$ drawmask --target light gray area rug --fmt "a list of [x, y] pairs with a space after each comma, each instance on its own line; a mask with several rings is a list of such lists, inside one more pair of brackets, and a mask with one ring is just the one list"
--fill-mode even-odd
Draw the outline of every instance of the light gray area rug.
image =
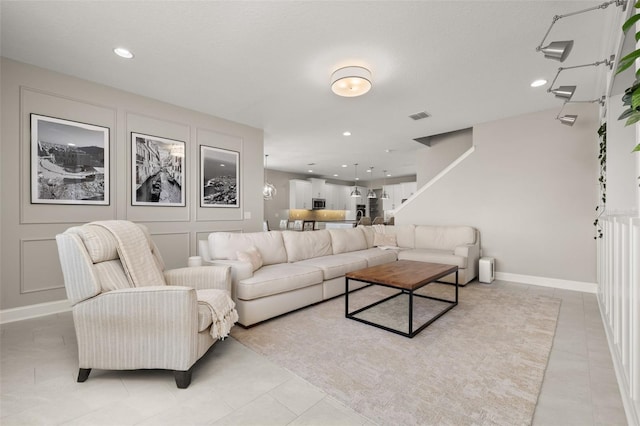
[[[233, 327], [232, 336], [245, 345], [312, 383], [380, 425], [526, 425], [531, 423], [553, 340], [561, 300], [529, 293], [517, 287], [471, 284], [461, 289], [459, 304], [412, 339], [361, 323], [344, 317], [344, 296], [267, 322], [249, 329]], [[382, 298], [395, 290], [374, 286], [352, 293], [350, 297], [350, 311]], [[424, 292], [432, 295], [452, 297], [454, 286], [433, 284], [425, 287]], [[400, 298], [388, 309], [401, 309], [403, 319], [406, 314]], [[431, 309], [431, 304], [416, 305], [417, 317], [424, 316], [421, 306]], [[371, 318], [390, 318], [389, 313], [373, 312]]]

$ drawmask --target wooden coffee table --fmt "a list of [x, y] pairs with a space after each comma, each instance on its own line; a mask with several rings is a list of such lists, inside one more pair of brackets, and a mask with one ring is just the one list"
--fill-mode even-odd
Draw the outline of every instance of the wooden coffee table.
[[[411, 338], [428, 326], [458, 304], [458, 267], [442, 264], [403, 260], [398, 261], [350, 272], [345, 275], [345, 317]], [[408, 318], [408, 332], [389, 327], [354, 316], [406, 293], [409, 299]], [[349, 280], [354, 280], [371, 284], [398, 289], [400, 292], [349, 313]], [[455, 285], [455, 300], [448, 300], [414, 293], [415, 291], [441, 278], [455, 272], [456, 276]], [[438, 312], [432, 317], [414, 330], [413, 323], [414, 297], [424, 298], [446, 303], [445, 308]]]

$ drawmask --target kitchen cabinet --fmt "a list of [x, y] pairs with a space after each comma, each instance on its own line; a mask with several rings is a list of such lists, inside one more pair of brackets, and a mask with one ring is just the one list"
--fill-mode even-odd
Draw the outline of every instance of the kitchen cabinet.
[[402, 200], [406, 200], [411, 196], [417, 191], [417, 182], [405, 182], [397, 184], [389, 185], [385, 185], [386, 192], [389, 196], [389, 199], [383, 201], [383, 210], [385, 211], [394, 210], [402, 204]]
[[394, 210], [395, 208], [395, 201], [394, 197], [395, 193], [394, 188], [395, 190], [395, 185], [385, 185], [383, 188], [387, 193], [389, 197], [388, 199], [383, 199], [383, 210], [385, 211]]
[[346, 210], [346, 187], [343, 185], [325, 184], [325, 189], [326, 209], [331, 210]]
[[350, 187], [342, 185], [336, 185], [334, 195], [334, 210], [347, 210], [348, 206], [348, 202], [350, 190]]
[[290, 180], [290, 198], [289, 209], [312, 209], [312, 186], [311, 182], [302, 180]]
[[327, 192], [326, 183], [325, 179], [311, 178], [312, 198], [316, 198], [325, 199], [327, 198]]

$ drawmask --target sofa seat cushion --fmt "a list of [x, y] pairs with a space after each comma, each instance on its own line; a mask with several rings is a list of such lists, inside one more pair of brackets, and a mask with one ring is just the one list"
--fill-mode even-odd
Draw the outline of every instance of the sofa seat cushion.
[[324, 280], [328, 280], [345, 275], [346, 273], [367, 267], [367, 259], [351, 256], [349, 252], [348, 254], [333, 255], [320, 257], [297, 262], [296, 265], [312, 266], [321, 269], [324, 275]]
[[294, 264], [284, 263], [265, 266], [255, 271], [252, 277], [247, 278], [240, 280], [235, 288], [236, 292], [235, 296], [241, 300], [251, 300], [286, 292], [322, 283], [323, 279], [323, 273], [319, 268], [308, 265], [303, 265], [299, 263]]
[[408, 260], [454, 265], [460, 268], [467, 268], [467, 257], [458, 256], [449, 251], [429, 249], [411, 249], [409, 250], [401, 250], [398, 254], [398, 260]]
[[385, 250], [378, 248], [369, 248], [369, 249], [351, 252], [350, 251], [349, 256], [363, 258], [367, 261], [367, 267], [375, 266], [396, 261], [397, 259], [397, 255], [399, 250]]

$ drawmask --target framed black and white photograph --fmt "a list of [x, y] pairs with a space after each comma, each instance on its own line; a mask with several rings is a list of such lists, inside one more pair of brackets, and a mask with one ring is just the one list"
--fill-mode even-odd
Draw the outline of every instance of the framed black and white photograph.
[[40, 204], [109, 205], [109, 128], [105, 127], [35, 114], [31, 114], [31, 204]]
[[239, 207], [239, 154], [238, 152], [205, 146], [200, 146], [200, 160], [201, 197], [200, 207]]
[[149, 206], [185, 206], [184, 174], [185, 154], [185, 142], [131, 132], [132, 182], [132, 205]]

